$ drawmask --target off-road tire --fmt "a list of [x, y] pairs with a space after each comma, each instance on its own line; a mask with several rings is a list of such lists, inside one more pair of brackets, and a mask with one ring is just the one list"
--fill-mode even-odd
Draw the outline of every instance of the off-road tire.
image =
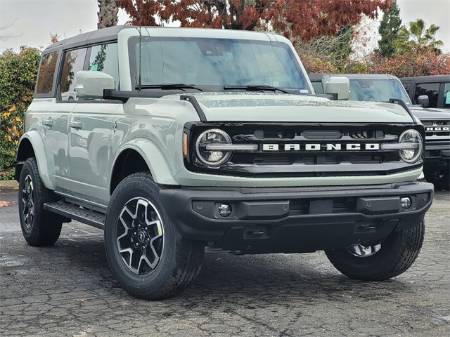
[[[107, 260], [113, 275], [127, 292], [133, 296], [149, 300], [156, 300], [168, 298], [178, 294], [188, 286], [200, 272], [204, 254], [204, 244], [200, 242], [189, 241], [182, 238], [159, 200], [159, 187], [153, 181], [150, 175], [146, 173], [137, 173], [129, 176], [120, 182], [114, 191], [107, 212], [105, 227], [105, 247]], [[124, 206], [134, 198], [144, 198], [150, 201], [156, 208], [162, 220], [164, 231], [164, 244], [160, 260], [156, 267], [149, 274], [141, 275], [132, 272], [125, 263], [119, 253], [117, 241], [117, 230], [119, 223], [119, 217]]]
[[[25, 162], [21, 171], [19, 181], [18, 204], [20, 222], [23, 236], [29, 245], [34, 246], [51, 246], [58, 240], [61, 231], [63, 220], [59, 215], [44, 210], [44, 203], [54, 201], [58, 198], [52, 191], [47, 189], [43, 184], [40, 177], [37, 164], [35, 158], [29, 158]], [[32, 196], [34, 201], [33, 214], [31, 224], [26, 224], [24, 212], [25, 205], [23, 201], [25, 184], [25, 180], [31, 178], [33, 189]]]
[[449, 191], [450, 189], [450, 172], [446, 172], [446, 173], [438, 178], [431, 179], [431, 181], [434, 185], [436, 190], [445, 190]]
[[423, 243], [425, 229], [424, 220], [401, 229], [396, 230], [385, 240], [381, 244], [381, 248], [378, 252], [371, 256], [365, 257], [357, 257], [349, 253], [348, 249], [332, 250], [326, 251], [326, 255], [335, 268], [348, 277], [352, 279], [368, 281], [381, 281], [398, 276], [410, 268], [419, 254]]

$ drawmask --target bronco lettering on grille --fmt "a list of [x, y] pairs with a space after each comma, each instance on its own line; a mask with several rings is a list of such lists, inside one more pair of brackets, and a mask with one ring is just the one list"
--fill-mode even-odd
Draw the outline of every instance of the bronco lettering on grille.
[[432, 127], [426, 127], [426, 131], [429, 132], [450, 132], [450, 126], [436, 126]]
[[375, 151], [380, 150], [380, 144], [374, 143], [368, 143], [364, 144], [356, 143], [349, 143], [345, 144], [335, 143], [310, 143], [304, 144], [292, 143], [290, 144], [263, 144], [262, 149], [264, 151], [288, 151], [286, 152], [293, 151]]

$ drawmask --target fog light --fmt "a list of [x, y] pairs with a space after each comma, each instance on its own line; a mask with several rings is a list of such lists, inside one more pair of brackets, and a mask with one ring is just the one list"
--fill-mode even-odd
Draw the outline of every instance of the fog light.
[[411, 207], [412, 203], [411, 198], [409, 197], [404, 197], [402, 198], [401, 199], [401, 207], [404, 209], [409, 209]]
[[232, 207], [230, 205], [226, 204], [220, 204], [218, 207], [218, 212], [221, 217], [227, 217], [231, 214], [232, 210]]

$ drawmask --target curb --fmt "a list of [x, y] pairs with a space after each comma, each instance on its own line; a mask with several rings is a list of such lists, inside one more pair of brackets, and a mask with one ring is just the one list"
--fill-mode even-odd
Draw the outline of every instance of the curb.
[[0, 191], [6, 191], [11, 190], [13, 191], [18, 190], [18, 185], [17, 181], [13, 180], [0, 180]]

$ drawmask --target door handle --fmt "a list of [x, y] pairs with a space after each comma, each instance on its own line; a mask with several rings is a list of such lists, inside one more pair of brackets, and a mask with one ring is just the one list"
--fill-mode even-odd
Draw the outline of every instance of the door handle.
[[51, 128], [53, 125], [53, 119], [51, 118], [47, 118], [49, 119], [45, 119], [42, 121], [42, 125], [46, 126]]
[[82, 123], [79, 121], [71, 121], [69, 125], [71, 128], [78, 129], [82, 129]]

